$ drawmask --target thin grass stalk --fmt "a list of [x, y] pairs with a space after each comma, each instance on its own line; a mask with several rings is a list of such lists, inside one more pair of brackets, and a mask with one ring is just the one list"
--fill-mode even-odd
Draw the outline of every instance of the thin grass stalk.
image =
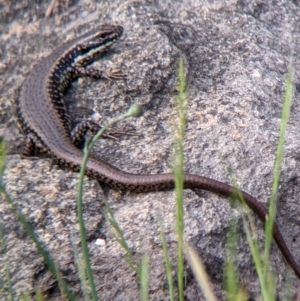
[[75, 298], [71, 292], [68, 288], [66, 284], [63, 280], [50, 255], [46, 249], [44, 249], [42, 245], [34, 232], [34, 231], [30, 225], [22, 214], [8, 194], [5, 189], [1, 184], [0, 186], [0, 190], [4, 195], [9, 204], [10, 204], [13, 211], [19, 222], [20, 222], [24, 229], [27, 234], [35, 244], [37, 248], [39, 253], [43, 256], [45, 262], [49, 269], [55, 277], [57, 279], [61, 292], [65, 294], [69, 299], [75, 301]]
[[3, 258], [5, 266], [6, 274], [6, 278], [8, 290], [8, 294], [9, 298], [8, 300], [13, 301], [13, 291], [11, 279], [11, 275], [10, 271], [9, 260], [6, 246], [3, 233], [2, 226], [0, 225], [0, 251], [3, 255], [4, 258]]
[[184, 284], [183, 280], [184, 270], [183, 243], [184, 220], [183, 216], [184, 212], [183, 205], [183, 185], [184, 181], [183, 170], [183, 152], [184, 134], [187, 116], [187, 110], [186, 87], [184, 73], [184, 69], [182, 57], [179, 62], [179, 92], [176, 109], [177, 117], [178, 121], [178, 125], [175, 130], [175, 161], [173, 167], [173, 172], [175, 180], [175, 187], [177, 210], [176, 222], [177, 226], [178, 252], [178, 265], [177, 276], [178, 286], [179, 300], [182, 301], [184, 300]]
[[253, 218], [250, 209], [246, 203], [242, 194], [237, 185], [237, 181], [235, 179], [231, 170], [228, 166], [228, 164], [224, 164], [227, 166], [227, 171], [229, 174], [234, 187], [236, 188], [236, 193], [237, 193], [236, 197], [241, 203], [246, 214], [247, 220], [243, 214], [242, 217], [243, 223], [246, 235], [247, 241], [249, 245], [252, 256], [258, 276], [260, 284], [262, 291], [263, 300], [267, 300], [269, 301], [273, 300], [273, 294], [269, 292], [270, 287], [265, 280], [263, 271], [264, 267], [262, 258], [257, 237], [257, 231], [255, 227]]
[[137, 273], [138, 273], [138, 268], [135, 266], [133, 257], [132, 253], [124, 236], [123, 232], [120, 227], [115, 218], [112, 210], [109, 205], [104, 195], [104, 202], [107, 214], [105, 215], [106, 219], [111, 226], [115, 231], [115, 237], [117, 241], [120, 245], [125, 251], [126, 252], [125, 256], [125, 260], [130, 267], [131, 268]]
[[91, 289], [92, 300], [97, 301], [98, 299], [92, 271], [88, 252], [88, 248], [87, 243], [85, 237], [85, 229], [83, 215], [83, 184], [86, 167], [91, 151], [95, 143], [107, 129], [111, 127], [122, 120], [129, 117], [137, 117], [141, 115], [141, 110], [139, 106], [133, 105], [128, 111], [127, 113], [121, 116], [114, 119], [107, 125], [102, 128], [93, 138], [90, 142], [85, 145], [83, 158], [80, 171], [77, 198], [77, 206], [80, 236], [82, 249], [87, 275], [89, 280], [89, 284]]
[[217, 299], [214, 294], [207, 274], [204, 266], [200, 258], [197, 254], [197, 253], [192, 246], [187, 243], [186, 242], [185, 249], [185, 253], [186, 251], [188, 261], [202, 291], [206, 300], [209, 301], [217, 301]]
[[139, 275], [140, 281], [140, 301], [148, 301], [149, 299], [149, 273], [150, 259], [148, 255], [144, 255], [142, 259], [140, 265], [140, 271]]
[[237, 224], [238, 224], [236, 220], [232, 220], [231, 222], [230, 220], [229, 231], [227, 241], [226, 254], [227, 252], [225, 267], [225, 283], [227, 299], [229, 301], [236, 301], [236, 298], [239, 291], [239, 284], [238, 279], [239, 279], [236, 267], [236, 261], [235, 263], [237, 245], [238, 233]]
[[274, 223], [276, 215], [276, 200], [279, 184], [281, 168], [281, 165], [283, 154], [284, 138], [289, 117], [293, 91], [293, 86], [292, 82], [293, 70], [292, 63], [290, 63], [286, 80], [286, 88], [281, 121], [279, 134], [279, 138], [275, 162], [272, 192], [270, 200], [269, 211], [269, 215], [266, 220], [265, 229], [265, 246], [264, 263], [265, 261], [264, 270], [264, 274], [267, 278], [267, 272], [269, 264], [269, 257], [272, 238], [273, 228]]
[[162, 220], [160, 216], [159, 216], [158, 220], [159, 224], [160, 235], [162, 243], [164, 259], [165, 261], [165, 268], [168, 282], [169, 290], [169, 295], [170, 301], [174, 301], [174, 290], [172, 272], [172, 267], [170, 259], [168, 253], [166, 239], [164, 234]]

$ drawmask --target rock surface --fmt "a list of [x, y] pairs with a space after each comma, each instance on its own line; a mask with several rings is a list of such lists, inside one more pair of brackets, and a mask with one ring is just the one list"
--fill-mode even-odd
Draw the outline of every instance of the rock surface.
[[[253, 195], [262, 203], [267, 204], [271, 193], [275, 157], [289, 60], [293, 54], [295, 90], [287, 132], [278, 199], [278, 221], [287, 242], [297, 261], [300, 262], [300, 185], [300, 166], [299, 32], [300, 12], [299, 1], [159, 1], [112, 1], [100, 4], [95, 1], [67, 1], [60, 5], [55, 0], [37, 4], [31, 1], [5, 1], [0, 6], [0, 16], [2, 32], [0, 47], [1, 63], [0, 129], [8, 144], [9, 153], [4, 181], [8, 191], [33, 227], [46, 248], [50, 252], [67, 282], [79, 300], [83, 298], [76, 263], [80, 253], [76, 212], [76, 198], [78, 174], [53, 164], [50, 158], [24, 159], [19, 156], [25, 137], [16, 124], [14, 100], [18, 97], [19, 88], [32, 66], [65, 41], [101, 24], [119, 24], [125, 28], [124, 37], [109, 50], [105, 56], [93, 65], [121, 70], [128, 75], [125, 81], [100, 81], [84, 78], [75, 81], [67, 92], [65, 99], [74, 124], [93, 115], [101, 116], [101, 124], [126, 111], [132, 103], [143, 105], [144, 114], [141, 118], [126, 120], [119, 127], [135, 127], [144, 137], [122, 137], [119, 144], [109, 140], [99, 142], [94, 152], [101, 158], [123, 170], [141, 174], [170, 172], [172, 157], [174, 107], [177, 95], [178, 79], [177, 73], [179, 57], [183, 56], [188, 86], [189, 107], [185, 146], [185, 171], [230, 183], [232, 179], [225, 164], [231, 168], [239, 187]], [[137, 260], [140, 254], [148, 254], [150, 258], [150, 300], [169, 300], [158, 222], [158, 215], [162, 216], [171, 259], [175, 275], [176, 267], [175, 204], [174, 191], [138, 194], [106, 189], [107, 197], [125, 237]], [[84, 209], [87, 238], [96, 285], [101, 300], [139, 300], [138, 278], [125, 262], [123, 250], [116, 241], [113, 230], [104, 218], [103, 196], [95, 180], [85, 178]], [[185, 190], [185, 238], [195, 246], [205, 265], [212, 282], [214, 292], [220, 299], [224, 298], [223, 283], [227, 233], [230, 219], [234, 216], [240, 217], [240, 210], [230, 208], [228, 199], [207, 192]], [[48, 300], [61, 300], [57, 284], [49, 274], [40, 256], [5, 202], [1, 198], [0, 209], [0, 221], [7, 249], [14, 291], [18, 295], [22, 290], [32, 294], [36, 285], [48, 296]], [[242, 285], [253, 300], [261, 291], [241, 222], [236, 260]], [[277, 294], [282, 298], [288, 271], [285, 261], [274, 243], [271, 254], [271, 265], [278, 280]], [[203, 300], [200, 290], [190, 268], [186, 265], [185, 300]], [[259, 238], [263, 240], [263, 225], [257, 221], [256, 225]], [[1, 279], [4, 279], [4, 257], [1, 253]], [[294, 295], [299, 284], [296, 279], [291, 290]]]

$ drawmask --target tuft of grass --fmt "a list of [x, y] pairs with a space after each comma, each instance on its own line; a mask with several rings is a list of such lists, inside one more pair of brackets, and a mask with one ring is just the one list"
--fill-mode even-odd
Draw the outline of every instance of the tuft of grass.
[[[288, 71], [286, 82], [286, 89], [281, 120], [278, 145], [275, 162], [273, 182], [272, 192], [270, 200], [269, 210], [269, 214], [266, 219], [265, 228], [265, 240], [264, 255], [262, 258], [257, 237], [257, 232], [255, 228], [253, 218], [249, 208], [246, 204], [240, 192], [237, 188], [238, 197], [242, 203], [247, 217], [247, 221], [243, 215], [243, 222], [248, 242], [255, 265], [261, 288], [261, 296], [263, 300], [267, 301], [276, 299], [276, 281], [269, 268], [269, 258], [271, 242], [273, 237], [273, 226], [275, 221], [276, 205], [276, 198], [279, 185], [280, 173], [280, 168], [283, 155], [284, 137], [288, 121], [292, 98], [292, 92], [293, 88], [292, 83], [292, 65], [290, 64]], [[233, 180], [234, 186], [237, 187], [235, 180]], [[228, 169], [229, 174], [232, 176], [232, 172]], [[234, 282], [230, 285], [234, 286]]]
[[[273, 291], [274, 285], [270, 283], [268, 285], [264, 282], [263, 273], [263, 259], [260, 253], [259, 242], [258, 243], [257, 233], [254, 221], [252, 212], [246, 203], [240, 189], [238, 187], [237, 182], [234, 176], [232, 171], [228, 165], [222, 156], [225, 167], [226, 166], [228, 174], [230, 175], [232, 184], [236, 189], [236, 195], [232, 197], [232, 201], [239, 200], [242, 205], [245, 214], [242, 216], [243, 224], [246, 235], [247, 240], [259, 279], [263, 297], [263, 300], [267, 300], [269, 301], [274, 300], [273, 295], [271, 291]], [[233, 286], [234, 280], [227, 279], [227, 284]], [[230, 292], [236, 290], [236, 288], [227, 286]], [[271, 293], [268, 292], [268, 288], [272, 288], [270, 291]], [[234, 298], [234, 295], [231, 297]]]
[[[275, 162], [273, 188], [270, 202], [269, 215], [266, 220], [265, 233], [265, 245], [264, 258], [261, 257], [257, 234], [249, 207], [247, 206], [239, 189], [237, 188], [237, 196], [243, 205], [247, 219], [243, 215], [243, 222], [248, 242], [257, 272], [261, 288], [261, 298], [266, 301], [275, 300], [276, 296], [276, 290], [275, 279], [269, 270], [269, 256], [272, 237], [273, 227], [275, 221], [276, 199], [279, 184], [280, 172], [280, 166], [282, 161], [284, 136], [289, 116], [292, 96], [292, 68], [290, 64], [288, 72], [286, 84], [286, 90], [281, 121], [277, 153]], [[183, 240], [183, 211], [182, 193], [183, 183], [183, 152], [182, 154], [184, 136], [180, 122], [176, 134], [176, 142], [175, 146], [176, 156], [176, 162], [174, 170], [174, 174], [176, 181], [177, 213], [178, 245], [178, 259], [181, 259], [181, 244]], [[247, 294], [239, 287], [237, 274], [233, 258], [237, 239], [236, 234], [237, 229], [232, 229], [228, 243], [228, 248], [227, 253], [229, 257], [226, 263], [226, 280], [227, 296], [228, 300], [246, 300]], [[192, 249], [187, 247], [187, 254], [189, 262], [193, 260], [190, 264], [199, 283], [208, 301], [214, 299], [213, 295], [210, 295], [208, 288], [209, 281], [201, 262]], [[184, 81], [182, 81], [181, 75], [183, 76], [181, 61], [179, 70], [179, 74], [181, 86], [179, 93], [181, 102], [184, 97]], [[181, 279], [179, 275], [181, 271], [180, 263], [178, 263], [178, 274], [179, 300], [183, 298], [180, 291], [182, 288]], [[186, 119], [186, 107], [183, 107], [181, 114], [178, 114], [179, 118], [183, 116], [183, 124], [185, 124]], [[180, 104], [176, 108], [180, 113]]]
[[[276, 214], [276, 198], [279, 186], [281, 164], [283, 155], [284, 139], [291, 106], [293, 86], [292, 83], [292, 76], [293, 72], [292, 63], [290, 63], [288, 70], [286, 82], [286, 88], [283, 107], [279, 134], [279, 138], [275, 162], [273, 181], [272, 191], [269, 208], [269, 214], [266, 219], [265, 228], [265, 234], [264, 257], [265, 258], [261, 259], [258, 248], [258, 242], [256, 250], [253, 250], [250, 244], [250, 234], [247, 233], [247, 237], [255, 263], [256, 268], [259, 278], [262, 291], [262, 296], [263, 300], [267, 301], [276, 299], [276, 282], [274, 276], [271, 274], [269, 264], [269, 257], [273, 231]], [[252, 231], [252, 235], [256, 235], [256, 230]]]

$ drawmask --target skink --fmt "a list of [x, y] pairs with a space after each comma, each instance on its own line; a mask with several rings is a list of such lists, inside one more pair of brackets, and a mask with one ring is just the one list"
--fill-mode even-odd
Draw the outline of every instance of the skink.
[[[63, 97], [64, 92], [74, 78], [81, 76], [90, 76], [96, 78], [122, 78], [122, 73], [118, 72], [106, 73], [86, 66], [102, 54], [117, 40], [121, 37], [124, 29], [120, 26], [103, 25], [73, 40], [66, 43], [54, 50], [51, 54], [36, 65], [27, 77], [21, 89], [17, 110], [20, 121], [27, 135], [26, 153], [29, 154], [36, 148], [51, 155], [58, 164], [69, 166], [74, 170], [79, 171], [83, 156], [83, 151], [76, 146], [88, 129], [97, 130], [99, 126], [89, 121], [84, 122], [71, 133], [69, 127], [69, 119], [66, 112]], [[170, 189], [174, 188], [174, 181], [173, 174], [156, 174], [144, 175], [127, 173], [93, 156], [88, 161], [86, 174], [95, 178], [104, 183], [116, 188], [140, 192], [146, 192]], [[225, 196], [240, 199], [239, 193], [247, 204], [264, 223], [268, 214], [268, 210], [252, 196], [229, 185], [209, 178], [191, 174], [184, 174], [184, 188], [193, 188], [205, 190]], [[300, 269], [288, 248], [276, 222], [273, 231], [273, 237], [285, 258], [300, 280]]]

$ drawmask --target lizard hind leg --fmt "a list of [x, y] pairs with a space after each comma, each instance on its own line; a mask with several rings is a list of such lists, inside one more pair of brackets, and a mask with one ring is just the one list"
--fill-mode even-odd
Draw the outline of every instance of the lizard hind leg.
[[49, 152], [48, 150], [41, 141], [35, 134], [31, 133], [29, 133], [26, 137], [25, 141], [25, 145], [21, 154], [22, 157], [26, 158], [31, 157], [35, 158], [34, 156], [37, 150], [40, 153], [44, 154], [48, 154]]
[[87, 133], [87, 132], [91, 132], [93, 135], [97, 133], [101, 128], [98, 124], [90, 120], [84, 120], [78, 124], [77, 125], [72, 131], [71, 134], [71, 139], [74, 145], [78, 147], [79, 148], [83, 148], [84, 144], [84, 138]]
[[[84, 139], [85, 135], [89, 132], [93, 135], [95, 135], [98, 131], [102, 129], [102, 127], [98, 124], [90, 120], [84, 120], [81, 122], [72, 130], [71, 135], [71, 139], [74, 145], [78, 147], [79, 148], [83, 148], [84, 144]], [[112, 139], [118, 142], [118, 138], [122, 133], [123, 132], [119, 133], [118, 131], [111, 130], [106, 131], [104, 134], [100, 137], [105, 139], [107, 138]]]
[[[71, 135], [71, 139], [73, 143], [73, 144], [79, 148], [83, 148], [84, 144], [84, 138], [88, 131], [89, 132], [93, 135], [95, 135], [98, 131], [102, 129], [102, 127], [98, 124], [90, 120], [84, 120], [81, 122], [72, 130]], [[102, 134], [101, 138], [106, 139], [111, 139], [117, 142], [119, 142], [119, 137], [123, 135], [136, 136], [141, 136], [141, 134], [137, 133], [133, 130], [120, 130], [108, 129], [107, 131]]]
[[106, 70], [100, 70], [92, 67], [88, 67], [88, 68], [78, 66], [74, 66], [72, 70], [72, 72], [75, 76], [76, 77], [90, 77], [98, 79], [107, 79], [111, 81], [114, 80], [122, 80], [126, 78], [126, 74], [123, 73], [119, 70], [110, 70], [104, 71]]

